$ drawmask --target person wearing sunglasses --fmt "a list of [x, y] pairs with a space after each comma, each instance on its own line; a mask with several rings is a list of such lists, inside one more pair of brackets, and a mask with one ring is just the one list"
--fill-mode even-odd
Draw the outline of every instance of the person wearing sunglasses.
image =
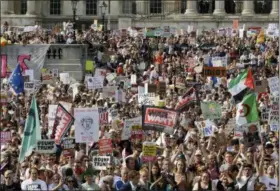
[[21, 190], [20, 184], [18, 183], [13, 182], [13, 171], [9, 170], [6, 170], [4, 174], [4, 183], [0, 185], [0, 190], [3, 191], [16, 191]]
[[68, 188], [67, 190], [73, 191], [77, 191], [80, 190], [79, 188], [75, 187], [75, 181], [73, 177], [69, 176], [67, 178], [66, 176], [65, 182], [66, 180], [66, 184]]

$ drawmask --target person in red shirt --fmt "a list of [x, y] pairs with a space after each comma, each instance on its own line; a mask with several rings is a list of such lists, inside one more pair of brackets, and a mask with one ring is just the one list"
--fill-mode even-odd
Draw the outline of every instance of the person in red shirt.
[[118, 67], [117, 68], [117, 73], [118, 77], [119, 75], [123, 75], [124, 72], [123, 67], [123, 63], [120, 63]]

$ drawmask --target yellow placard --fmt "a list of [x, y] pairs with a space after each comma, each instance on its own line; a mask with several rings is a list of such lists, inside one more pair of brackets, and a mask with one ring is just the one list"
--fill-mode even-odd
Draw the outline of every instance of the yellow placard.
[[143, 151], [142, 156], [145, 157], [155, 157], [156, 155], [156, 149], [157, 151], [156, 146], [157, 145], [147, 144], [143, 144]]
[[94, 65], [94, 61], [90, 60], [86, 60], [86, 64], [85, 69], [86, 71], [90, 71], [93, 72], [95, 66]]

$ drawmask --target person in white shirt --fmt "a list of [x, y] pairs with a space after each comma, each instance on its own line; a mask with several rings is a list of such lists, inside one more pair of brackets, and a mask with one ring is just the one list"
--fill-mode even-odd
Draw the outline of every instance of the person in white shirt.
[[266, 172], [265, 174], [263, 165], [264, 163], [264, 159], [262, 156], [260, 163], [260, 175], [259, 180], [260, 182], [265, 184], [267, 190], [279, 190], [278, 183], [278, 178], [277, 174], [275, 177], [275, 169], [276, 169], [274, 165], [272, 164], [270, 164], [267, 168]]
[[238, 189], [241, 190], [254, 190], [255, 185], [257, 177], [258, 177], [258, 167], [257, 169], [257, 173], [255, 176], [253, 173], [253, 166], [250, 164], [242, 164], [242, 165], [236, 178], [237, 182]]
[[33, 166], [30, 170], [31, 178], [30, 178], [26, 180], [21, 183], [21, 188], [22, 190], [26, 190], [31, 191], [29, 190], [43, 191], [47, 190], [47, 186], [46, 182], [42, 181], [43, 180], [38, 179], [38, 169], [34, 167]]

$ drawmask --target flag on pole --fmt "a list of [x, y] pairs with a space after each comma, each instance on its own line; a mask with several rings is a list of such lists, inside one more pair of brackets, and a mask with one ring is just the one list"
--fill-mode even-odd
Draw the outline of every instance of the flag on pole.
[[254, 81], [253, 77], [252, 72], [249, 68], [248, 70], [246, 70], [240, 74], [234, 79], [233, 79], [230, 81], [228, 89], [232, 96], [234, 96], [240, 93], [247, 88], [254, 89]]
[[40, 123], [38, 110], [36, 100], [34, 96], [32, 99], [32, 100], [28, 115], [25, 124], [24, 133], [21, 150], [20, 149], [19, 161], [20, 163], [23, 162], [24, 158], [30, 155], [35, 147], [36, 147], [37, 141], [37, 140], [41, 140], [41, 136]]
[[11, 85], [13, 90], [15, 94], [18, 94], [24, 92], [24, 77], [22, 75], [21, 69], [19, 64], [17, 64], [16, 68], [14, 70], [11, 75], [9, 80], [9, 84]]
[[237, 105], [236, 116], [236, 123], [241, 126], [242, 125], [243, 125], [255, 122], [259, 120], [258, 112], [257, 108], [256, 95], [253, 93], [247, 95], [243, 98], [242, 102]]

